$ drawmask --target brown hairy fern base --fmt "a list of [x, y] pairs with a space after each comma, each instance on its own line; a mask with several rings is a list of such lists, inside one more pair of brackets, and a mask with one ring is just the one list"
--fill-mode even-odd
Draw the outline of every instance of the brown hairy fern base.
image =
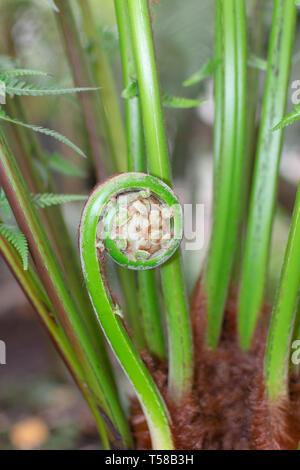
[[[175, 405], [167, 393], [167, 366], [143, 352], [142, 357], [166, 402], [172, 419], [172, 430], [176, 449], [203, 450], [293, 449], [297, 448], [300, 437], [300, 385], [294, 377], [291, 381], [291, 396], [289, 401], [275, 405], [270, 409], [265, 398], [263, 371], [263, 363], [266, 340], [266, 327], [267, 307], [257, 328], [253, 345], [250, 351], [246, 353], [240, 351], [237, 341], [236, 328], [236, 293], [233, 289], [227, 303], [221, 339], [217, 351], [208, 350], [205, 345], [205, 326], [206, 316], [205, 299], [199, 282], [196, 288], [192, 304], [191, 315], [194, 339], [195, 375], [193, 392], [184, 398], [179, 407]], [[131, 404], [131, 415], [130, 422], [137, 448], [146, 450], [152, 448], [146, 421], [138, 402], [134, 399]]]
[[297, 450], [300, 439], [300, 384], [293, 375], [290, 380], [290, 396], [276, 403], [269, 404], [265, 398], [264, 393], [264, 386], [261, 377], [258, 377], [258, 385], [254, 387], [251, 395], [252, 421], [251, 425], [252, 429], [252, 449], [263, 450]]

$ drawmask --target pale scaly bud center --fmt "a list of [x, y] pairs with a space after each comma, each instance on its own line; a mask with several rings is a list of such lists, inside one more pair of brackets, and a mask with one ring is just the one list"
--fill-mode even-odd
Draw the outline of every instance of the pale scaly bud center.
[[116, 246], [122, 252], [130, 259], [135, 260], [147, 260], [160, 255], [169, 249], [173, 241], [173, 210], [147, 190], [140, 190], [121, 193], [114, 199], [113, 203], [116, 204], [116, 212], [111, 227]]

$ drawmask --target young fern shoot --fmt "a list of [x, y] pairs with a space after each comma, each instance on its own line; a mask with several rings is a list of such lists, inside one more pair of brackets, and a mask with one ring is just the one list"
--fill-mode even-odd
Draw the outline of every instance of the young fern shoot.
[[[61, 95], [80, 92], [93, 91], [97, 90], [97, 88], [86, 87], [66, 88], [61, 88], [53, 86], [37, 86], [36, 84], [21, 80], [17, 77], [24, 76], [48, 76], [45, 72], [27, 69], [0, 69], [0, 82], [2, 85], [4, 103], [1, 104], [5, 106], [6, 96], [36, 96]], [[85, 157], [85, 155], [80, 148], [60, 133], [54, 130], [35, 125], [29, 124], [7, 115], [0, 105], [0, 119], [32, 130], [38, 133], [50, 136], [70, 147], [81, 156]]]
[[[126, 173], [113, 177], [97, 187], [90, 196], [83, 212], [80, 227], [80, 249], [83, 272], [91, 301], [107, 338], [116, 356], [133, 385], [139, 399], [148, 423], [154, 449], [172, 449], [173, 445], [167, 410], [150, 374], [136, 351], [123, 326], [121, 309], [113, 301], [105, 279], [103, 256], [105, 250], [117, 263], [132, 269], [148, 269], [156, 267], [167, 260], [178, 247], [182, 234], [182, 212], [176, 198], [168, 186], [156, 178], [142, 173]], [[168, 211], [171, 215], [166, 217], [170, 223], [166, 224], [170, 228], [168, 243], [164, 245], [164, 239], [156, 233], [161, 231], [162, 221], [157, 224], [157, 217], [163, 218], [163, 211]], [[152, 235], [148, 239], [149, 228]]]

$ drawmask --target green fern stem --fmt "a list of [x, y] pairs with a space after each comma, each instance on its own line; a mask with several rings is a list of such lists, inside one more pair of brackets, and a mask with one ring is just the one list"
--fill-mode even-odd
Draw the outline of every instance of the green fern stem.
[[[245, 4], [243, 0], [226, 0], [222, 2], [216, 1], [216, 11], [217, 27], [222, 29], [222, 62], [216, 69], [217, 86], [220, 87], [220, 68], [222, 72], [222, 85], [223, 89], [221, 105], [222, 113], [222, 126], [220, 126], [220, 117], [217, 112], [216, 131], [222, 134], [215, 138], [215, 163], [217, 167], [215, 171], [213, 221], [212, 235], [204, 280], [204, 287], [206, 295], [207, 315], [207, 325], [206, 342], [209, 347], [216, 349], [218, 342], [222, 325], [225, 304], [227, 296], [237, 239], [240, 210], [240, 192], [242, 185], [242, 174], [245, 146], [246, 92], [246, 23]], [[216, 47], [216, 52], [220, 55], [221, 46], [219, 43]], [[217, 104], [220, 104], [220, 97], [218, 92], [217, 97]], [[216, 41], [221, 42], [218, 35]]]
[[269, 331], [265, 362], [265, 369], [267, 392], [267, 396], [271, 402], [277, 401], [281, 399], [287, 399], [289, 391], [288, 382], [289, 363], [291, 343], [300, 283], [300, 265], [299, 261], [300, 245], [300, 185], [299, 185], [292, 219], [290, 232], [276, 298], [272, 315], [271, 325]]
[[[138, 84], [142, 113], [145, 138], [149, 162], [150, 173], [170, 184], [171, 178], [166, 138], [163, 120], [160, 92], [156, 67], [153, 41], [147, 0], [131, 0], [128, 5], [137, 71]], [[169, 362], [169, 392], [174, 400], [180, 400], [184, 394], [191, 390], [193, 374], [193, 358], [191, 333], [189, 315], [186, 301], [181, 264], [180, 254], [178, 250], [173, 257], [161, 268], [162, 283], [167, 315]]]
[[[248, 58], [247, 81], [247, 105], [245, 153], [243, 171], [243, 183], [241, 188], [240, 199], [239, 233], [234, 262], [232, 277], [232, 282], [235, 286], [239, 284], [245, 243], [245, 235], [251, 184], [256, 147], [257, 135], [257, 128], [256, 119], [259, 106], [258, 98], [259, 96], [259, 82], [261, 70], [256, 67], [252, 69], [249, 65], [249, 56]], [[261, 57], [263, 46], [263, 37], [264, 27], [262, 10], [262, 6], [260, 0], [252, 0], [249, 3], [248, 38], [248, 43], [251, 44], [251, 52], [257, 57]]]
[[[165, 350], [163, 330], [160, 314], [159, 294], [157, 289], [155, 271], [141, 271], [137, 273], [138, 278], [139, 296], [143, 319], [144, 332], [148, 350], [153, 354], [161, 358], [165, 358]], [[140, 101], [138, 97], [125, 99], [127, 141], [127, 149], [128, 171], [147, 172], [147, 158], [145, 152], [144, 138], [142, 120]], [[129, 18], [127, 1], [119, 0], [115, 0], [115, 8], [118, 26], [120, 47], [123, 72], [123, 81], [125, 90], [131, 84], [133, 77], [136, 77], [136, 68], [134, 57]], [[140, 325], [139, 317], [135, 319], [136, 324]]]
[[268, 63], [263, 105], [258, 141], [254, 173], [254, 180], [251, 192], [250, 209], [246, 238], [245, 254], [242, 269], [242, 274], [239, 301], [238, 320], [239, 341], [242, 349], [246, 350], [250, 347], [263, 299], [271, 235], [279, 165], [282, 146], [283, 133], [282, 129], [271, 133], [272, 128], [282, 119], [285, 111], [291, 62], [291, 58], [295, 27], [296, 9], [294, 0], [274, 0], [274, 6], [269, 48]]

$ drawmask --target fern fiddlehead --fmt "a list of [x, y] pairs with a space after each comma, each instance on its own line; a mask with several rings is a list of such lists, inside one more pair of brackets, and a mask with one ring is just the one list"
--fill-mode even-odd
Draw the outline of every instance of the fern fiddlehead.
[[110, 180], [103, 186], [101, 192], [105, 192], [105, 208], [101, 216], [102, 220], [99, 224], [98, 238], [99, 238], [98, 246], [100, 250], [106, 249], [107, 253], [119, 264], [130, 269], [142, 270], [154, 268], [165, 262], [174, 252], [179, 245], [182, 237], [182, 214], [181, 207], [173, 193], [166, 184], [155, 178], [145, 174], [133, 173]]
[[114, 304], [104, 278], [103, 254], [104, 250], [118, 263], [131, 269], [150, 269], [162, 264], [172, 255], [179, 246], [182, 234], [182, 210], [174, 194], [167, 185], [155, 177], [141, 173], [125, 173], [111, 178], [96, 188], [89, 198], [83, 212], [80, 227], [80, 248], [83, 271], [86, 283], [93, 306], [108, 340], [117, 357], [135, 389], [148, 423], [154, 449], [172, 449], [173, 445], [169, 424], [168, 414], [163, 401], [148, 371], [135, 350], [122, 324], [119, 306]]

